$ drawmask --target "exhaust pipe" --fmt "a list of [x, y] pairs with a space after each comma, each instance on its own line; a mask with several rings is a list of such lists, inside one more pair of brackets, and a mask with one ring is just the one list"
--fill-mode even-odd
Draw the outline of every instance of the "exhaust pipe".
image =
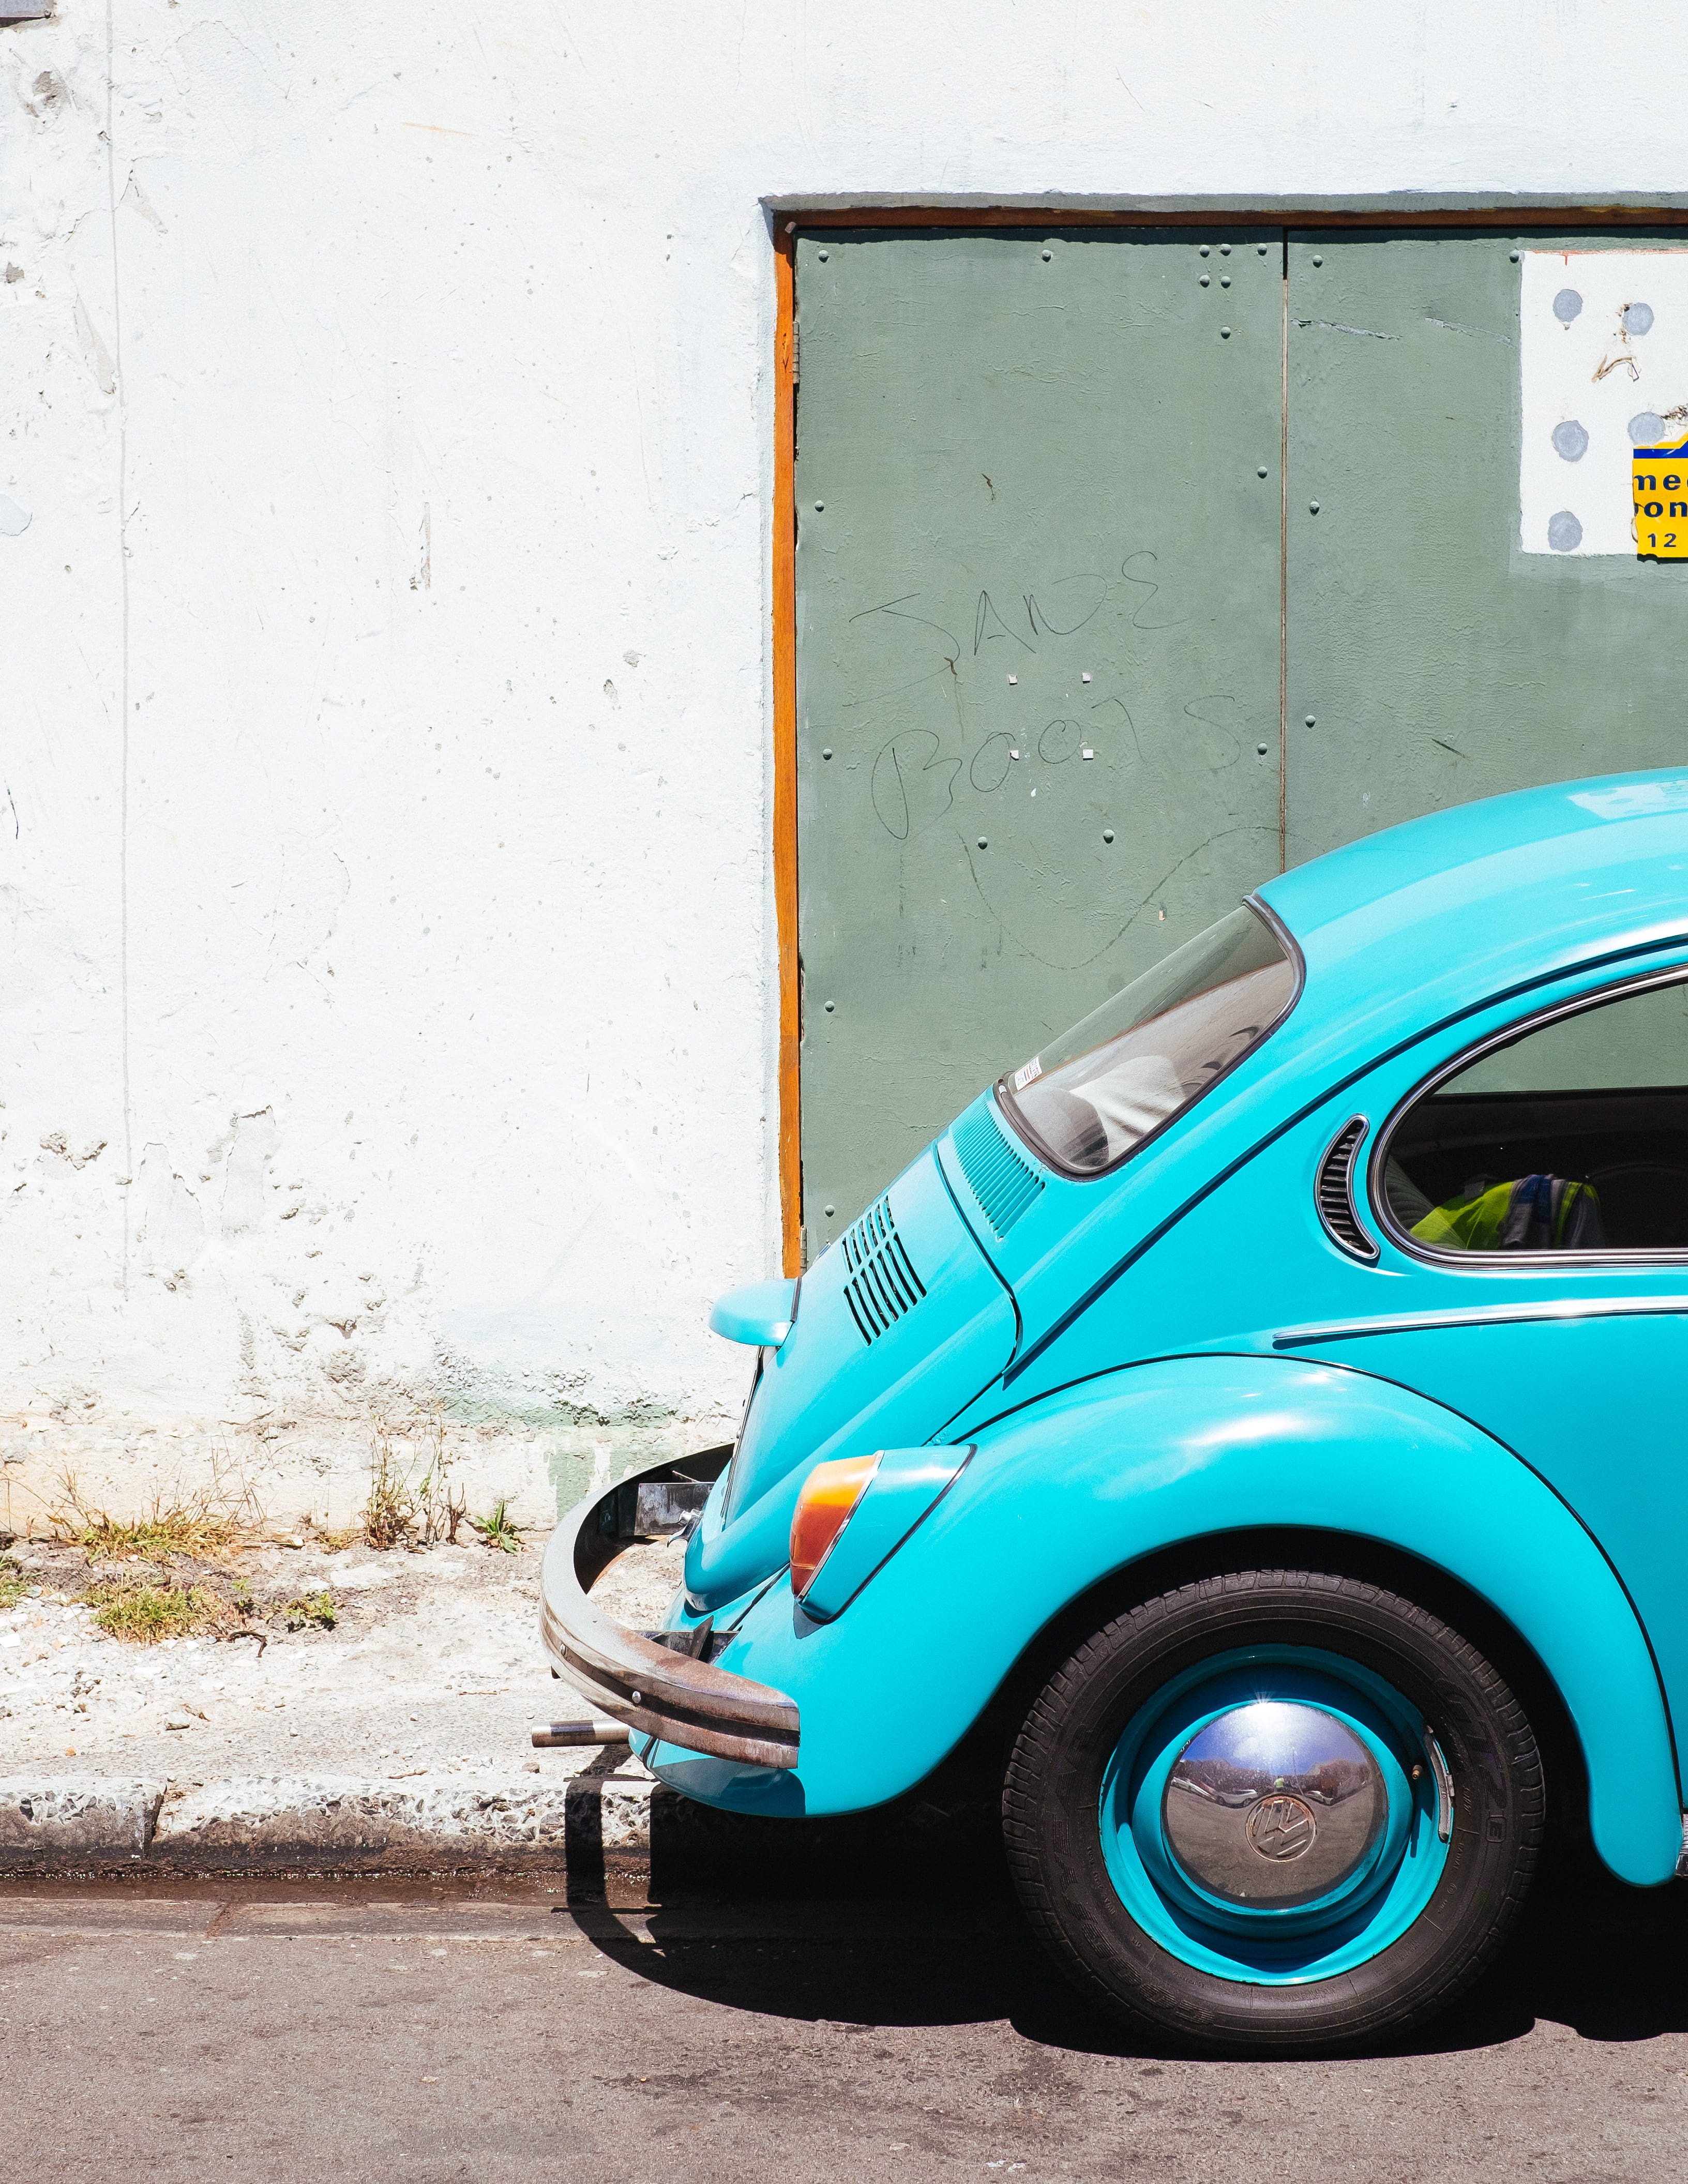
[[593, 1716], [571, 1720], [533, 1724], [531, 1731], [532, 1746], [538, 1748], [602, 1746], [629, 1741], [629, 1725], [608, 1717]]

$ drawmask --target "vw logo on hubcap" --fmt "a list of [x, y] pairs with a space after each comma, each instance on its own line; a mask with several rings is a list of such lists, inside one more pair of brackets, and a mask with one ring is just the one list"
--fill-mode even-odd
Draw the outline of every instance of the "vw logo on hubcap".
[[1250, 1844], [1261, 1857], [1278, 1861], [1290, 1861], [1303, 1857], [1312, 1847], [1317, 1835], [1317, 1822], [1312, 1809], [1298, 1797], [1276, 1793], [1257, 1799], [1246, 1812], [1243, 1826]]
[[1266, 1911], [1307, 1906], [1340, 1888], [1365, 1865], [1387, 1819], [1388, 1793], [1379, 1764], [1368, 1746], [1337, 1714], [1304, 1702], [1259, 1698], [1229, 1708], [1206, 1723], [1184, 1746], [1170, 1770], [1161, 1808], [1166, 1847], [1191, 1881], [1227, 1903]]

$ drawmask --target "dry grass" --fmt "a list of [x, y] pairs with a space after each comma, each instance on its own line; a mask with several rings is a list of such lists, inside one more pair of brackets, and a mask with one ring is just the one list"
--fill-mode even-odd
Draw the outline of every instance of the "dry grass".
[[9, 1557], [0, 1557], [0, 1611], [10, 1608], [27, 1593], [28, 1581], [22, 1572]]
[[132, 1520], [118, 1519], [83, 1502], [74, 1476], [67, 1474], [62, 1483], [64, 1506], [49, 1518], [56, 1537], [86, 1550], [97, 1560], [161, 1562], [173, 1554], [213, 1561], [259, 1540], [262, 1518], [249, 1487], [233, 1493], [218, 1481], [185, 1499], [169, 1502], [158, 1495], [147, 1514]]
[[[452, 1459], [447, 1448], [443, 1418], [436, 1412], [426, 1414], [405, 1429], [378, 1414], [374, 1420], [370, 1496], [363, 1515], [362, 1537], [370, 1546], [382, 1550], [400, 1547], [418, 1551], [442, 1540], [455, 1544], [458, 1529], [466, 1513], [466, 1499], [452, 1488], [448, 1477]], [[413, 1440], [421, 1445], [412, 1453]]]
[[153, 1645], [165, 1639], [189, 1635], [227, 1620], [230, 1612], [226, 1602], [218, 1594], [201, 1588], [145, 1585], [130, 1585], [115, 1583], [97, 1586], [82, 1595], [83, 1603], [94, 1607], [93, 1624], [113, 1637], [137, 1645]]
[[378, 1429], [375, 1455], [372, 1458], [370, 1490], [363, 1519], [364, 1537], [371, 1548], [385, 1550], [409, 1544], [415, 1503], [406, 1472], [393, 1460], [390, 1444]]

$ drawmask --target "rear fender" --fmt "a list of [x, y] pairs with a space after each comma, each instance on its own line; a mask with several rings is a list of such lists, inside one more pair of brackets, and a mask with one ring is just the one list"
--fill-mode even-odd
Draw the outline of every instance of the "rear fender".
[[976, 1453], [930, 1515], [833, 1622], [817, 1625], [801, 1613], [782, 1581], [747, 1616], [721, 1664], [793, 1695], [802, 1708], [802, 1757], [796, 1780], [760, 1789], [754, 1778], [662, 1747], [651, 1754], [658, 1772], [697, 1796], [742, 1808], [840, 1812], [881, 1803], [919, 1781], [960, 1741], [1037, 1633], [1092, 1586], [1141, 1558], [1212, 1535], [1286, 1526], [1384, 1542], [1444, 1570], [1488, 1602], [1533, 1649], [1557, 1687], [1585, 1755], [1593, 1841], [1618, 1877], [1644, 1886], [1670, 1878], [1681, 1846], [1681, 1817], [1669, 1727], [1651, 1650], [1626, 1594], [1597, 1545], [1563, 1503], [1511, 1451], [1455, 1413], [1401, 1387], [1348, 1369], [1293, 1359], [1206, 1356], [1127, 1368], [1047, 1397], [976, 1434]]

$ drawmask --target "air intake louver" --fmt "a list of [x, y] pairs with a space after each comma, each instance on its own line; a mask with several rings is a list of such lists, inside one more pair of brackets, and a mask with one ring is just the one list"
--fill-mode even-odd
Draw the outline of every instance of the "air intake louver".
[[849, 1273], [843, 1293], [865, 1342], [870, 1344], [923, 1298], [926, 1290], [897, 1232], [887, 1197], [882, 1197], [845, 1231], [840, 1241]]
[[1357, 1153], [1368, 1128], [1366, 1117], [1359, 1117], [1347, 1123], [1328, 1150], [1319, 1169], [1316, 1186], [1316, 1202], [1321, 1222], [1330, 1237], [1345, 1252], [1370, 1263], [1379, 1256], [1377, 1245], [1362, 1226], [1357, 1214], [1354, 1195], [1354, 1172]]
[[966, 1117], [954, 1130], [953, 1139], [958, 1160], [983, 1212], [999, 1240], [1005, 1237], [1042, 1191], [1043, 1178], [1007, 1144], [988, 1110], [980, 1108]]

